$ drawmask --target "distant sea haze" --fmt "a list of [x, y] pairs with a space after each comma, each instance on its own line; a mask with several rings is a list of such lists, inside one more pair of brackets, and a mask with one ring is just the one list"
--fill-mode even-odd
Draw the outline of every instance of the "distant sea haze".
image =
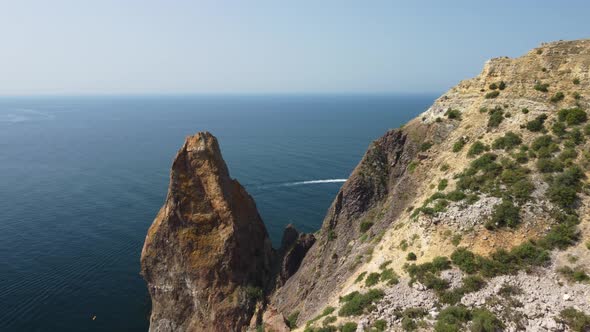
[[0, 225], [0, 331], [147, 331], [150, 306], [146, 286], [139, 274], [139, 257], [147, 230], [165, 199], [172, 159], [187, 136], [206, 129], [217, 137], [231, 175], [242, 183], [254, 198], [275, 246], [279, 244], [283, 228], [290, 222], [303, 232], [312, 232], [318, 229], [327, 210], [340, 187], [361, 158], [371, 141], [406, 122], [426, 109], [437, 96], [431, 95], [317, 95], [308, 96], [68, 97], [28, 97], [0, 98]]

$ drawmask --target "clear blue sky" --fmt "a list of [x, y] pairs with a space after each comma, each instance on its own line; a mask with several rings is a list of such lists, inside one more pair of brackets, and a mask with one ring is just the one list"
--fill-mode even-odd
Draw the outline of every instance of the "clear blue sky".
[[477, 75], [486, 59], [499, 56], [519, 56], [544, 41], [590, 38], [590, 1], [395, 1], [299, 0], [249, 1], [113, 0], [37, 0], [2, 1], [0, 8], [0, 95], [20, 94], [235, 93], [325, 93], [442, 92], [462, 79]]

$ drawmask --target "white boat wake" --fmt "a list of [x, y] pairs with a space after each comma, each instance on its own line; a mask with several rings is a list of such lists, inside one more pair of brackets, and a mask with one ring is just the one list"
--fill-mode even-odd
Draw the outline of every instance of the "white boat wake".
[[288, 186], [302, 185], [313, 184], [333, 183], [342, 183], [346, 181], [348, 179], [322, 179], [320, 180], [310, 180], [306, 181], [292, 182], [283, 184], [283, 185]]
[[270, 183], [259, 185], [253, 186], [260, 189], [268, 188], [285, 187], [293, 186], [312, 185], [317, 184], [338, 183], [342, 183], [347, 181], [347, 179], [320, 179], [316, 180], [297, 181], [293, 182], [275, 183]]

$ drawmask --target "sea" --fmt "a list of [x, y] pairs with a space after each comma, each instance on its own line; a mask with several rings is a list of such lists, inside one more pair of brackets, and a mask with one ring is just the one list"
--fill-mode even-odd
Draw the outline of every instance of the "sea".
[[34, 96], [0, 97], [0, 331], [147, 331], [149, 324], [150, 301], [146, 286], [139, 274], [139, 259], [146, 232], [164, 201], [168, 185], [171, 162], [186, 137], [200, 131], [208, 131], [217, 137], [231, 176], [239, 180], [254, 198], [274, 244], [278, 246], [283, 229], [289, 223], [305, 233], [318, 230], [336, 193], [359, 161], [369, 144], [390, 129], [398, 127], [428, 108], [436, 97], [433, 93], [410, 95], [206, 95], [94, 96]]

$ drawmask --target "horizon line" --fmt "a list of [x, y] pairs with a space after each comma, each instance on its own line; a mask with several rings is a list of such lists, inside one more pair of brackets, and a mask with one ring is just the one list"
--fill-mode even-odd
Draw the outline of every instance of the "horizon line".
[[441, 95], [445, 92], [437, 91], [411, 92], [398, 91], [370, 92], [363, 92], [359, 91], [357, 92], [206, 92], [165, 92], [161, 93], [155, 92], [127, 93], [104, 93], [100, 92], [90, 93], [34, 93], [12, 94], [0, 94], [0, 98], [41, 97], [182, 97], [201, 96], [205, 97], [222, 96], [248, 97], [275, 96], [383, 96], [406, 95]]

